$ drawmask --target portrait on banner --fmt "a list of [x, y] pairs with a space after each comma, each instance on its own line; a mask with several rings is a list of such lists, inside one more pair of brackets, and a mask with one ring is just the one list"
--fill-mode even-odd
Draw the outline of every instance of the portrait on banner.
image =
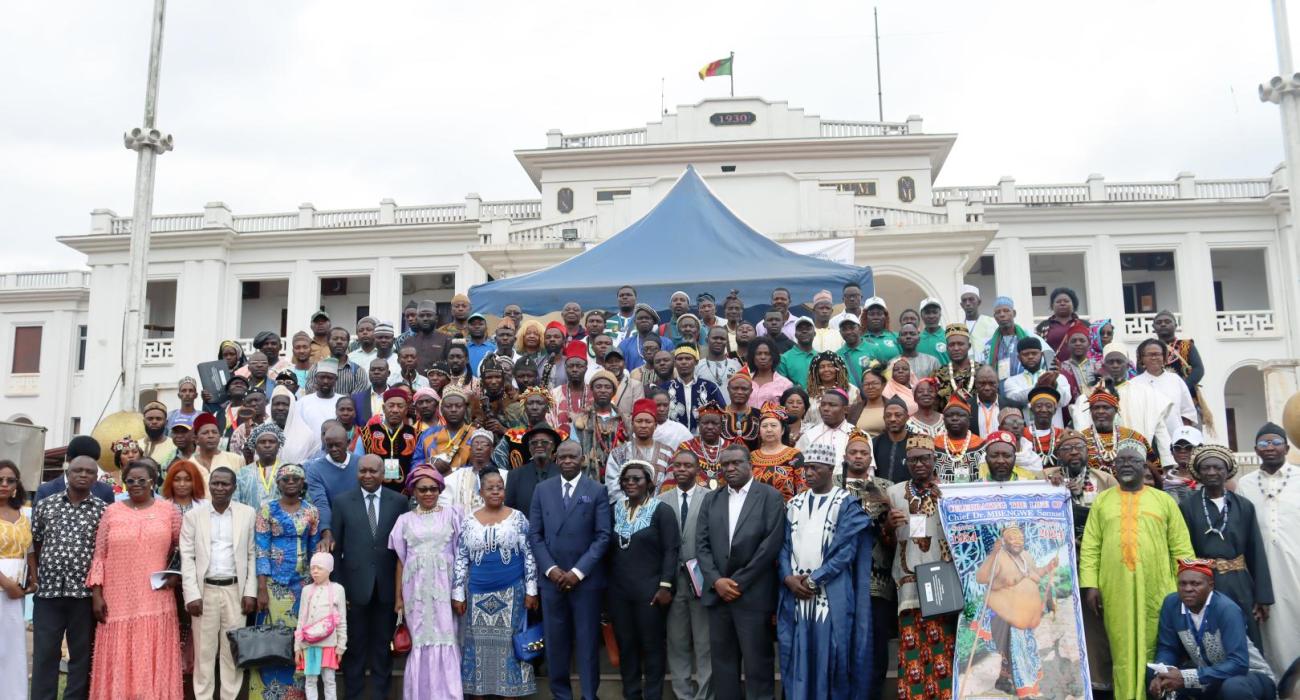
[[969, 484], [945, 486], [939, 510], [965, 600], [956, 638], [954, 698], [1090, 698], [1073, 535], [1072, 513], [1067, 491], [1040, 481], [997, 484]]

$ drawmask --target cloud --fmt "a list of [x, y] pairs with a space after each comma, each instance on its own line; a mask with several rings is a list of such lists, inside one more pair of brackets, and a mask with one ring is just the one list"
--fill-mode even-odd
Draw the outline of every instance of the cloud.
[[[659, 118], [661, 81], [669, 108], [726, 92], [726, 79], [697, 80], [698, 67], [735, 50], [737, 93], [780, 99], [831, 119], [875, 119], [877, 109], [871, 7], [864, 3], [708, 3], [670, 1], [651, 6], [580, 0], [562, 3], [434, 3], [405, 0], [366, 4], [329, 0], [300, 3], [200, 0], [168, 6], [158, 124], [175, 135], [177, 148], [160, 160], [155, 206], [157, 212], [198, 211], [206, 201], [224, 200], [238, 213], [290, 211], [306, 200], [323, 209], [375, 205], [386, 196], [405, 204], [457, 201], [472, 190], [491, 200], [537, 196], [511, 151], [542, 146], [549, 127], [571, 132], [635, 127]], [[1277, 72], [1270, 15], [1265, 4], [1183, 1], [1063, 3], [883, 0], [880, 5], [884, 116], [889, 121], [920, 113], [927, 131], [960, 134], [939, 184], [990, 184], [1006, 173], [1023, 182], [1079, 182], [1095, 171], [1114, 181], [1167, 178], [1187, 169], [1202, 177], [1265, 177], [1282, 158], [1277, 106], [1259, 103], [1255, 86]], [[53, 238], [88, 230], [88, 211], [101, 206], [129, 215], [135, 156], [121, 147], [121, 133], [141, 121], [150, 3], [56, 2], [5, 6], [0, 39], [6, 107], [0, 114], [0, 245], [26, 251], [0, 260], [0, 269], [70, 266], [81, 259]]]

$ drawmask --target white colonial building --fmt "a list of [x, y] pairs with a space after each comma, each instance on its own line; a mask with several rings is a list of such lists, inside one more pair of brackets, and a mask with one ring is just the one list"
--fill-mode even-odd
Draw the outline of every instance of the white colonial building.
[[239, 214], [217, 201], [197, 212], [154, 217], [147, 291], [146, 337], [140, 358], [121, 358], [130, 219], [95, 209], [89, 232], [58, 239], [86, 255], [88, 270], [0, 275], [0, 419], [24, 418], [49, 427], [51, 446], [94, 424], [106, 405], [115, 406], [116, 378], [124, 361], [141, 362], [144, 397], [172, 399], [177, 380], [214, 355], [223, 338], [249, 339], [262, 328], [293, 334], [319, 306], [344, 323], [368, 314], [395, 321], [409, 300], [432, 299], [443, 303], [476, 283], [540, 269], [599, 243], [642, 216], [661, 199], [687, 166], [693, 164], [720, 198], [757, 230], [801, 252], [814, 251], [874, 268], [877, 290], [896, 314], [928, 295], [946, 300], [953, 317], [960, 284], [977, 284], [988, 307], [997, 294], [1015, 299], [1023, 326], [1047, 312], [1047, 291], [1061, 285], [1078, 291], [1084, 316], [1113, 318], [1123, 340], [1133, 343], [1149, 334], [1153, 312], [1167, 307], [1180, 315], [1181, 335], [1195, 338], [1208, 368], [1203, 385], [1223, 438], [1247, 452], [1256, 427], [1268, 417], [1279, 420], [1282, 404], [1297, 388], [1295, 327], [1300, 315], [1295, 246], [1283, 176], [1209, 181], [1184, 172], [1165, 182], [1108, 182], [1099, 174], [1075, 184], [1022, 184], [1007, 176], [996, 184], [954, 187], [936, 185], [957, 135], [927, 133], [919, 116], [897, 123], [829, 120], [779, 102], [740, 97], [708, 99], [639, 128], [576, 135], [550, 130], [543, 148], [519, 150], [515, 155], [541, 193], [538, 200], [489, 201], [474, 193], [457, 203], [405, 207], [387, 199], [371, 210], [319, 210], [309, 203], [281, 213]]

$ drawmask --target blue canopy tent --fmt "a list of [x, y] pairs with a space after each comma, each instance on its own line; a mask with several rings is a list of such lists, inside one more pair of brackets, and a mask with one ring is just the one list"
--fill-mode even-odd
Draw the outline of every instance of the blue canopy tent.
[[872, 270], [794, 253], [749, 227], [717, 198], [690, 165], [668, 193], [648, 214], [621, 232], [570, 259], [541, 270], [472, 287], [469, 294], [476, 312], [500, 314], [508, 303], [519, 304], [526, 315], [545, 315], [574, 300], [585, 309], [614, 309], [616, 288], [632, 284], [641, 300], [663, 309], [673, 291], [685, 291], [693, 301], [698, 293], [710, 292], [720, 303], [730, 290], [736, 289], [748, 306], [768, 305], [773, 287], [789, 288], [793, 304], [807, 303], [818, 290], [829, 289], [838, 296], [841, 286], [852, 282], [860, 285], [865, 296], [873, 295]]

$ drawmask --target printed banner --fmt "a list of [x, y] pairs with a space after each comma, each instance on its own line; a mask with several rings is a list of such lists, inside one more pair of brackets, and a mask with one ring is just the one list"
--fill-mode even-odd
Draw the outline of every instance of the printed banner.
[[1079, 700], [1091, 699], [1075, 557], [1072, 515], [1068, 490], [1041, 481], [944, 485], [939, 512], [966, 601], [957, 627], [953, 699], [972, 700], [1036, 697]]
[[845, 238], [843, 239], [829, 239], [785, 242], [781, 245], [793, 252], [825, 260], [851, 265], [856, 265], [854, 257], [855, 253], [854, 238]]

